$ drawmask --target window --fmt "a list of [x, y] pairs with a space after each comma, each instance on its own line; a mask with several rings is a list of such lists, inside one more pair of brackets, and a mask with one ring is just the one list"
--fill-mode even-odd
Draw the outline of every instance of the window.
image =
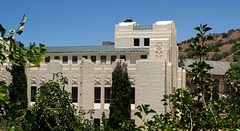
[[54, 56], [55, 61], [56, 60], [59, 60], [61, 58], [58, 56]]
[[68, 62], [68, 56], [63, 56], [63, 62]]
[[73, 63], [77, 63], [78, 59], [78, 57], [76, 56], [72, 56], [72, 61]]
[[100, 119], [98, 118], [94, 118], [94, 124], [98, 125], [99, 127], [100, 125]]
[[94, 103], [101, 103], [101, 88], [99, 87], [95, 87], [94, 94]]
[[116, 55], [112, 56], [111, 57], [111, 63], [115, 62], [116, 58]]
[[131, 104], [135, 104], [135, 88], [131, 88], [131, 102], [130, 100]]
[[31, 86], [31, 102], [35, 102], [36, 96], [37, 87], [35, 86]]
[[109, 87], [105, 87], [105, 103], [110, 103], [111, 99], [111, 88]]
[[101, 63], [106, 63], [106, 56], [101, 56]]
[[77, 103], [78, 101], [78, 87], [72, 87], [72, 102]]
[[126, 62], [126, 55], [120, 55], [120, 59], [124, 59]]
[[139, 38], [134, 38], [134, 46], [139, 46], [139, 42], [140, 42]]
[[82, 58], [88, 59], [88, 56], [82, 56]]
[[150, 41], [150, 38], [144, 38], [144, 46], [149, 46], [150, 44], [149, 45]]
[[45, 58], [45, 62], [48, 63], [46, 62], [50, 62], [50, 56], [49, 56]]
[[141, 55], [141, 59], [147, 59], [147, 55]]
[[96, 63], [96, 56], [91, 56], [91, 61], [94, 63]]

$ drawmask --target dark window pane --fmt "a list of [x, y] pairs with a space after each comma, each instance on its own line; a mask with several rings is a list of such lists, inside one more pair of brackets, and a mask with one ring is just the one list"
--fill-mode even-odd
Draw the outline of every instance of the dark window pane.
[[140, 42], [139, 38], [134, 38], [134, 46], [139, 46], [139, 42]]
[[82, 56], [82, 58], [88, 59], [88, 56]]
[[50, 56], [49, 56], [45, 58], [45, 62], [48, 63], [46, 62], [50, 62]]
[[111, 99], [111, 88], [109, 87], [105, 87], [105, 103], [110, 103]]
[[68, 56], [63, 56], [63, 62], [68, 62]]
[[124, 59], [126, 62], [126, 55], [120, 55], [120, 59]]
[[78, 87], [72, 87], [72, 102], [77, 103], [78, 99], [78, 94], [77, 96], [78, 92]]
[[91, 56], [91, 61], [94, 63], [96, 63], [96, 56]]
[[101, 88], [99, 87], [95, 87], [94, 96], [94, 103], [101, 103]]
[[147, 55], [141, 55], [141, 59], [147, 59]]
[[61, 58], [58, 56], [54, 56], [55, 61], [56, 60], [59, 60]]
[[116, 55], [112, 56], [111, 57], [111, 63], [115, 62], [116, 58]]
[[135, 104], [135, 88], [131, 88], [131, 104]]
[[101, 56], [101, 63], [106, 63], [106, 56]]
[[144, 46], [149, 46], [150, 40], [150, 38], [144, 38]]
[[98, 118], [94, 118], [94, 124], [98, 125], [99, 127], [100, 125], [100, 119]]
[[31, 102], [35, 102], [36, 97], [36, 93], [37, 87], [35, 86], [31, 86]]
[[72, 62], [77, 62], [78, 61], [78, 57], [76, 56], [72, 56]]

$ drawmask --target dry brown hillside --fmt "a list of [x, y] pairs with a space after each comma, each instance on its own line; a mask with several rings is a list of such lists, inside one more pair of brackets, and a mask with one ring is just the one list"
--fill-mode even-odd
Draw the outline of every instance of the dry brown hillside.
[[[208, 34], [214, 36], [214, 40], [210, 41], [206, 41], [205, 44], [209, 47], [208, 52], [206, 56], [206, 59], [210, 60], [227, 61], [236, 61], [236, 57], [237, 59], [238, 55], [234, 54], [240, 49], [238, 45], [237, 47], [236, 44], [240, 43], [240, 29], [232, 30], [234, 29], [230, 30], [226, 33], [214, 34]], [[178, 44], [179, 48], [179, 57], [191, 58], [196, 58], [195, 53], [188, 45], [188, 44], [192, 42], [194, 38], [191, 38], [191, 39], [184, 41]], [[234, 59], [233, 57], [234, 55]]]

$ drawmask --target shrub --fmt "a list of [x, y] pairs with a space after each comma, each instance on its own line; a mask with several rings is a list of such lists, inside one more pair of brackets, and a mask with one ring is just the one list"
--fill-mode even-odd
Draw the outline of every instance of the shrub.
[[214, 53], [214, 54], [211, 59], [211, 60], [215, 60], [216, 61], [222, 59], [222, 56], [220, 54], [216, 53]]
[[226, 33], [222, 33], [222, 37], [225, 38], [229, 37], [228, 36], [228, 34]]

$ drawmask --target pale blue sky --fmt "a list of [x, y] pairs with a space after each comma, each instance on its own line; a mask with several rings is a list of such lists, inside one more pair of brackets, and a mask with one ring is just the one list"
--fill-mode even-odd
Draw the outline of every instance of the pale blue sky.
[[240, 28], [240, 0], [120, 0], [64, 0], [2, 0], [0, 10], [1, 13], [0, 18], [0, 22], [7, 30], [16, 29], [24, 13], [26, 13], [28, 18], [23, 33], [20, 37], [16, 35], [16, 38], [28, 46], [30, 42], [42, 43], [48, 46], [74, 46], [97, 45], [101, 45], [101, 41], [114, 41], [114, 35], [115, 25], [127, 19], [132, 19], [141, 25], [149, 25], [159, 21], [172, 20], [176, 23], [178, 43], [187, 39], [195, 36], [196, 32], [192, 29], [200, 24], [207, 24], [214, 29], [210, 33], [219, 33], [226, 32], [231, 29], [235, 29]]

